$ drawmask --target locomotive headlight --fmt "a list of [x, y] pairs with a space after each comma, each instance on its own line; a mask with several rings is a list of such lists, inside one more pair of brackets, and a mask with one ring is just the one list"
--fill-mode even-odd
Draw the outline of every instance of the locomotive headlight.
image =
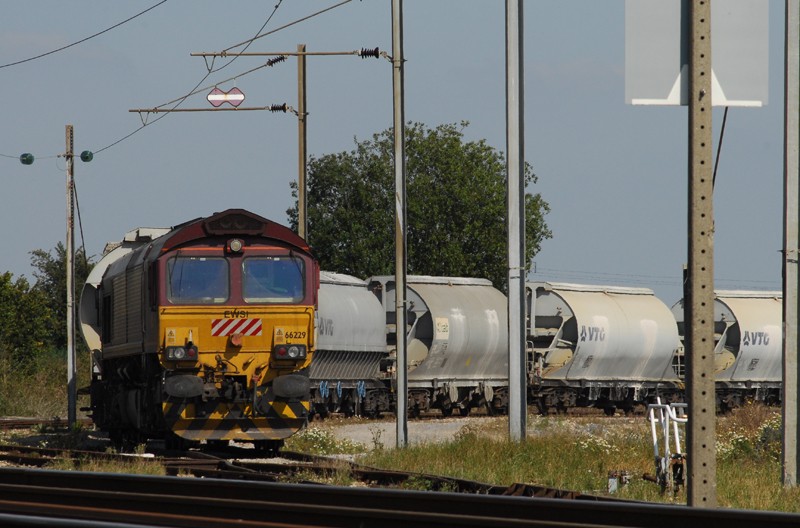
[[240, 253], [244, 246], [244, 241], [238, 238], [233, 238], [228, 241], [226, 245], [226, 249], [228, 253]]
[[280, 345], [273, 349], [273, 358], [281, 360], [301, 360], [306, 358], [306, 349], [305, 345], [293, 344], [286, 345]]
[[171, 361], [196, 361], [198, 358], [198, 348], [194, 345], [190, 344], [186, 346], [170, 346], [165, 349], [165, 359]]

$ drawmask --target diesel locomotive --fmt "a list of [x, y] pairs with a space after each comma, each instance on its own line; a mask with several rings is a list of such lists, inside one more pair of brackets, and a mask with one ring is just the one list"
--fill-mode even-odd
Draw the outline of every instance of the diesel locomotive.
[[89, 388], [91, 417], [97, 428], [108, 433], [112, 443], [124, 449], [152, 438], [163, 438], [168, 448], [181, 448], [198, 443], [250, 442], [262, 451], [275, 452], [289, 436], [306, 426], [310, 407], [309, 368], [315, 348], [315, 321], [319, 284], [319, 266], [307, 243], [288, 228], [246, 210], [231, 209], [166, 229], [139, 229], [129, 232], [120, 243], [109, 245], [87, 280], [80, 302], [80, 326], [92, 356], [92, 378]]

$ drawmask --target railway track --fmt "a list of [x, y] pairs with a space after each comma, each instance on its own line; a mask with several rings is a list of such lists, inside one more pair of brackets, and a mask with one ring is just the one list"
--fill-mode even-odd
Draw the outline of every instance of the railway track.
[[13, 516], [4, 526], [28, 526], [26, 516], [60, 521], [49, 525], [65, 526], [64, 522], [124, 523], [129, 526], [221, 527], [236, 526], [258, 527], [301, 526], [370, 527], [392, 528], [412, 525], [416, 527], [467, 526], [477, 527], [514, 526], [636, 526], [649, 527], [700, 526], [797, 526], [800, 516], [780, 513], [705, 509], [613, 501], [567, 501], [554, 499], [476, 494], [440, 493], [261, 482], [246, 482], [208, 478], [198, 479], [1, 468], [0, 473], [0, 515]]
[[[585, 500], [617, 500], [610, 498], [594, 496], [571, 491], [526, 484], [514, 484], [508, 487], [455, 478], [419, 473], [376, 469], [345, 460], [288, 451], [281, 452], [281, 457], [267, 461], [253, 458], [252, 450], [237, 448], [229, 448], [215, 453], [199, 451], [187, 451], [179, 453], [163, 451], [147, 457], [139, 457], [139, 461], [161, 465], [169, 476], [188, 476], [258, 482], [287, 482], [315, 484], [329, 475], [343, 474], [357, 486], [403, 488], [424, 486], [426, 490], [473, 494], [510, 495]], [[70, 460], [77, 469], [92, 460], [130, 462], [133, 456], [91, 451], [50, 448], [9, 444], [0, 444], [0, 460], [12, 465], [30, 468], [45, 468], [60, 460]]]
[[[630, 502], [517, 483], [507, 487], [422, 474], [379, 470], [342, 460], [283, 451], [281, 459], [254, 459], [252, 450], [235, 446], [211, 452], [190, 451], [182, 452], [152, 449], [145, 461], [166, 467], [167, 477], [159, 477], [40, 469], [59, 457], [81, 462], [92, 458], [130, 460], [131, 455], [6, 444], [0, 445], [0, 459], [27, 467], [0, 468], [0, 526], [131, 526], [278, 527], [301, 526], [443, 526], [615, 526], [673, 527], [677, 524], [720, 526], [800, 526], [800, 515], [765, 512], [702, 509]], [[327, 486], [317, 483], [320, 476], [344, 471], [353, 482], [353, 487]], [[408, 485], [424, 482], [425, 489], [445, 492], [410, 491]]]

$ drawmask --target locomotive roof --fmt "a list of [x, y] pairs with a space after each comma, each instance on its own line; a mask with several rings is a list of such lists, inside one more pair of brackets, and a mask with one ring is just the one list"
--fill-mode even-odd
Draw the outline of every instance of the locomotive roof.
[[161, 254], [178, 246], [213, 236], [260, 236], [281, 242], [299, 250], [310, 254], [310, 248], [306, 242], [288, 228], [243, 209], [229, 209], [204, 218], [197, 218], [169, 229], [151, 228], [141, 228], [128, 232], [122, 242], [116, 245], [107, 245], [104, 256], [95, 268], [97, 272], [96, 278], [98, 282], [108, 269], [123, 269], [147, 260], [154, 260]]
[[198, 218], [174, 227], [172, 231], [159, 239], [161, 252], [167, 251], [176, 246], [195, 240], [212, 236], [223, 235], [236, 236], [249, 235], [269, 238], [281, 241], [306, 252], [310, 252], [310, 248], [306, 241], [288, 228], [282, 225], [243, 209], [229, 209], [214, 214], [206, 218]]

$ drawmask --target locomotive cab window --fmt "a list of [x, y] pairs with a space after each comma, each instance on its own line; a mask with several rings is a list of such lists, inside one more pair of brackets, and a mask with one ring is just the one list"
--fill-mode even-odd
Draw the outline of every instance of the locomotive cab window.
[[229, 272], [228, 261], [223, 258], [199, 257], [179, 257], [172, 258], [167, 262], [168, 282], [168, 297], [171, 302], [177, 304], [216, 304], [225, 303], [229, 297]]
[[250, 257], [243, 260], [242, 267], [242, 284], [244, 301], [250, 303], [300, 303], [304, 297], [304, 261], [300, 258], [289, 256], [266, 256], [264, 257]]

